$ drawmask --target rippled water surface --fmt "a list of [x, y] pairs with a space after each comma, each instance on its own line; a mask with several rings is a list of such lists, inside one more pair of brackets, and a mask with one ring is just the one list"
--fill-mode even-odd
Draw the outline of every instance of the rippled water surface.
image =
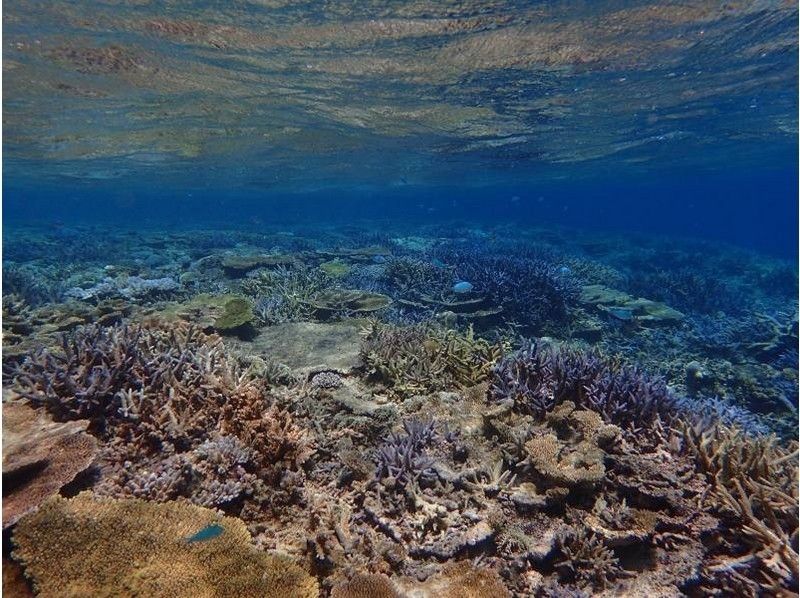
[[396, 186], [458, 182], [463, 184], [589, 177], [614, 169], [629, 176], [688, 169], [705, 172], [793, 164], [797, 134], [797, 7], [795, 2], [516, 2], [512, 1], [310, 2], [270, 1], [237, 2], [59, 1], [15, 0], [4, 4], [4, 145], [7, 181], [44, 180], [52, 183], [147, 182], [169, 186], [294, 191], [346, 185]]

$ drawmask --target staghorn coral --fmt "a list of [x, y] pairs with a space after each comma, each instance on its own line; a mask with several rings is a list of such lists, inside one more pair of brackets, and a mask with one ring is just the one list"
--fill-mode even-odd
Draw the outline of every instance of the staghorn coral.
[[531, 342], [516, 353], [500, 361], [493, 369], [489, 396], [490, 400], [497, 402], [511, 401], [515, 409], [541, 419], [563, 401], [572, 401], [578, 408], [591, 410], [601, 415], [605, 422], [619, 425], [627, 434], [638, 434], [656, 429], [674, 418], [678, 410], [674, 399], [662, 379], [650, 377], [635, 368], [623, 365], [617, 361], [605, 358], [594, 352], [583, 352]]
[[329, 285], [329, 278], [322, 272], [313, 268], [280, 266], [270, 270], [260, 270], [253, 276], [241, 283], [241, 291], [255, 300], [255, 315], [263, 325], [267, 325], [311, 319], [313, 311], [311, 304], [312, 299]]
[[364, 362], [374, 377], [390, 385], [398, 393], [408, 393], [471, 387], [488, 379], [492, 366], [502, 355], [506, 348], [504, 343], [491, 343], [474, 335], [471, 328], [462, 333], [429, 325], [418, 325], [406, 327], [389, 326], [373, 321], [362, 333], [361, 355]]
[[183, 495], [199, 503], [224, 506], [256, 491], [252, 489], [253, 475], [261, 481], [261, 499], [273, 494], [267, 490], [292, 476], [311, 453], [306, 434], [294, 422], [289, 413], [277, 407], [259, 380], [242, 370], [217, 337], [205, 335], [188, 326], [167, 327], [154, 323], [134, 328], [123, 326], [105, 329], [94, 326], [80, 328], [64, 339], [61, 354], [45, 350], [21, 363], [13, 373], [13, 387], [33, 403], [44, 406], [62, 420], [86, 415], [94, 420], [89, 430], [105, 441], [101, 457], [105, 478], [99, 490], [111, 496], [141, 496], [164, 501]]
[[775, 436], [751, 437], [737, 429], [718, 425], [705, 429], [685, 423], [683, 427], [684, 450], [693, 457], [699, 470], [705, 474], [712, 488], [705, 500], [707, 507], [729, 521], [721, 543], [728, 548], [704, 569], [705, 582], [712, 587], [727, 587], [734, 582], [754, 594], [762, 586], [777, 592], [798, 587], [798, 489], [797, 442], [793, 441], [786, 446], [779, 444]]
[[425, 453], [425, 447], [429, 445], [437, 435], [433, 421], [408, 420], [404, 422], [405, 434], [391, 434], [388, 440], [377, 449], [374, 460], [377, 466], [374, 473], [375, 479], [388, 489], [403, 488], [407, 486], [415, 486], [422, 475], [431, 475], [433, 462]]
[[568, 581], [574, 581], [580, 586], [590, 586], [596, 589], [604, 589], [610, 581], [623, 574], [617, 558], [603, 543], [599, 537], [585, 527], [581, 526], [559, 538], [560, 551], [564, 557], [555, 564], [561, 578]]
[[3, 442], [3, 528], [12, 525], [24, 515], [36, 509], [46, 499], [72, 480], [92, 463], [97, 452], [97, 444], [94, 438], [84, 432], [89, 422], [81, 421], [55, 424], [42, 410], [37, 411], [22, 403], [5, 401], [2, 406]]
[[552, 261], [550, 256], [529, 247], [499, 243], [492, 245], [478, 245], [459, 243], [451, 243], [437, 248], [435, 254], [438, 259], [453, 267], [459, 280], [468, 281], [473, 285], [475, 292], [488, 298], [494, 306], [502, 307], [506, 318], [515, 321], [529, 329], [540, 332], [546, 328], [565, 323], [569, 320], [568, 308], [575, 303], [579, 294], [579, 287], [569, 268], [565, 270]]
[[[181, 502], [156, 504], [134, 499], [122, 500], [96, 499], [88, 492], [68, 500], [58, 497], [50, 500], [36, 513], [20, 521], [13, 535], [13, 556], [21, 562], [41, 596], [177, 596], [194, 597], [233, 596], [314, 598], [318, 595], [317, 582], [298, 566], [286, 558], [257, 551], [250, 543], [250, 535], [241, 520], [219, 516], [213, 511]], [[203, 541], [186, 541], [212, 524], [221, 528], [221, 533]]]

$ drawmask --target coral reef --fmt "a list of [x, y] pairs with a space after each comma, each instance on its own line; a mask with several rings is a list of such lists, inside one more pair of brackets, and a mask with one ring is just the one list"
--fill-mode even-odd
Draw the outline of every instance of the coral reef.
[[568, 320], [568, 307], [578, 299], [579, 287], [572, 274], [544, 256], [523, 247], [507, 247], [500, 245], [490, 252], [486, 246], [451, 244], [437, 248], [435, 257], [454, 268], [458, 279], [472, 283], [476, 293], [488, 297], [493, 305], [502, 307], [506, 318], [515, 320], [533, 332], [541, 333], [548, 325], [561, 324]]
[[497, 364], [493, 371], [489, 398], [499, 403], [509, 400], [514, 408], [541, 418], [563, 401], [570, 400], [578, 407], [599, 413], [605, 422], [618, 424], [628, 433], [639, 434], [644, 430], [657, 428], [670, 422], [677, 412], [676, 402], [663, 380], [651, 377], [634, 368], [592, 352], [584, 352], [533, 342]]
[[[242, 522], [232, 518], [220, 517], [210, 510], [180, 502], [157, 504], [134, 499], [122, 500], [96, 499], [88, 492], [71, 499], [55, 498], [45, 503], [38, 512], [23, 519], [13, 531], [14, 557], [20, 560], [41, 596], [180, 596], [191, 597], [232, 596], [313, 598], [319, 595], [316, 580], [287, 558], [255, 550], [250, 543], [250, 535]], [[221, 527], [222, 533], [208, 540], [193, 542], [186, 541], [198, 531], [212, 524]]]
[[[571, 230], [421, 225], [412, 234], [393, 224], [377, 233], [354, 226], [283, 229], [261, 222], [250, 230], [130, 232], [60, 229], [9, 244], [11, 257], [26, 274], [13, 291], [40, 278], [54, 288], [90, 289], [108, 277], [115, 288], [106, 299], [69, 300], [29, 287], [30, 300], [6, 293], [3, 304], [5, 427], [14, 423], [15, 408], [25, 409], [23, 432], [4, 434], [4, 483], [47, 483], [25, 498], [24, 517], [12, 516], [6, 533], [18, 541], [14, 556], [43, 595], [251, 595], [276, 572], [275, 592], [312, 595], [353, 596], [445, 596], [784, 595], [797, 587], [798, 483], [796, 427], [797, 321], [789, 267], [715, 247], [670, 246], [657, 240], [575, 235]], [[689, 274], [720, 277], [741, 304], [737, 310], [678, 290], [685, 287], [708, 293]], [[637, 273], [682, 271], [669, 295], [634, 286]], [[167, 279], [181, 282], [175, 293], [124, 294], [117, 288]], [[193, 36], [191, 24], [140, 26], [161, 36]], [[216, 335], [239, 321], [251, 327], [249, 335]], [[88, 545], [82, 571], [69, 547]], [[309, 574], [272, 552], [290, 554]], [[124, 559], [116, 578], [109, 571]]]
[[779, 594], [783, 589], [798, 587], [798, 446], [796, 441], [786, 446], [780, 446], [774, 436], [749, 437], [736, 429], [716, 424], [709, 428], [686, 425], [684, 429], [685, 450], [695, 459], [698, 469], [706, 475], [712, 488], [705, 498], [706, 505], [728, 523], [718, 530], [715, 542], [721, 553], [703, 568], [704, 584], [729, 592], [755, 595], [765, 590]]

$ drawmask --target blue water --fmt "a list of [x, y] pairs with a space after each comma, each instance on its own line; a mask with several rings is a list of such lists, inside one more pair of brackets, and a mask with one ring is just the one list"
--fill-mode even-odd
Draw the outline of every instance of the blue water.
[[338, 188], [310, 193], [265, 193], [221, 187], [199, 188], [189, 192], [152, 187], [138, 182], [120, 189], [113, 185], [76, 185], [68, 182], [56, 188], [14, 180], [8, 171], [3, 217], [9, 226], [20, 224], [108, 224], [116, 226], [171, 229], [197, 226], [258, 228], [259, 224], [366, 223], [387, 219], [411, 224], [459, 221], [476, 225], [506, 223], [541, 226], [556, 225], [597, 232], [605, 231], [636, 235], [654, 234], [719, 241], [791, 260], [797, 259], [798, 235], [797, 167], [788, 151], [785, 166], [714, 174], [674, 173], [625, 179], [624, 174], [578, 182], [498, 184], [487, 186], [407, 186], [401, 189], [358, 189]]

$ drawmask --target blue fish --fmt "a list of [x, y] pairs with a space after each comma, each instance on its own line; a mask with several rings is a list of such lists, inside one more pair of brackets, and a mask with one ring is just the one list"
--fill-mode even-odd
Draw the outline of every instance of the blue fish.
[[224, 528], [218, 524], [214, 523], [208, 525], [185, 540], [189, 543], [201, 542], [213, 539], [219, 536], [224, 532]]
[[461, 281], [456, 283], [453, 287], [453, 292], [459, 294], [463, 294], [471, 292], [474, 288], [472, 284], [465, 281]]
[[379, 264], [383, 264], [387, 261], [386, 257], [382, 255], [375, 255], [372, 259], [373, 263]]

